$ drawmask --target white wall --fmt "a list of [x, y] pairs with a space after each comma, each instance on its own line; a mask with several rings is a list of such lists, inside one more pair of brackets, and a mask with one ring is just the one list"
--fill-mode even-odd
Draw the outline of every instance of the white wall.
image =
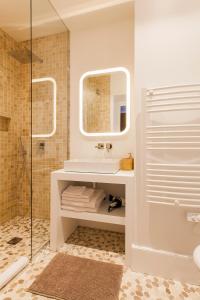
[[137, 149], [136, 153], [137, 169], [137, 191], [136, 216], [134, 225], [136, 229], [135, 242], [137, 244], [184, 254], [191, 254], [195, 246], [200, 243], [200, 225], [189, 224], [186, 220], [186, 210], [177, 208], [145, 204], [141, 196], [142, 187], [139, 176], [142, 166], [139, 161], [139, 157], [141, 150], [139, 147], [140, 139], [140, 115], [142, 101], [141, 92], [142, 88], [149, 88], [177, 84], [200, 83], [200, 1], [196, 0], [169, 0], [165, 1], [159, 0], [136, 0], [135, 11], [135, 86], [136, 116], [138, 132], [137, 133]]
[[95, 138], [82, 136], [79, 130], [79, 79], [84, 72], [100, 69], [122, 66], [128, 68], [131, 73], [131, 77], [133, 78], [133, 51], [134, 47], [133, 34], [134, 31], [132, 18], [126, 19], [120, 19], [104, 22], [103, 18], [101, 23], [96, 24], [93, 22], [90, 27], [85, 27], [72, 30], [70, 40], [71, 72], [70, 79], [71, 83], [70, 87], [71, 91], [70, 103], [71, 107], [70, 136], [70, 146], [71, 158], [76, 158], [99, 157], [104, 156], [103, 152], [95, 149], [96, 143], [100, 141], [111, 141], [113, 145], [113, 149], [111, 155], [114, 157], [121, 157], [129, 152], [133, 152], [134, 146], [134, 140], [133, 117], [130, 131], [124, 137], [106, 138]]

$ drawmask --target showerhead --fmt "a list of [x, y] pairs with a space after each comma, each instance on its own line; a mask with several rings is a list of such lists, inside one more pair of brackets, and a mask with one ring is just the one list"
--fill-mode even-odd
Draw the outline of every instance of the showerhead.
[[44, 61], [28, 49], [26, 48], [25, 48], [23, 49], [12, 50], [8, 52], [9, 54], [10, 55], [18, 61], [23, 64], [27, 64], [32, 62], [31, 61], [34, 63], [41, 63]]

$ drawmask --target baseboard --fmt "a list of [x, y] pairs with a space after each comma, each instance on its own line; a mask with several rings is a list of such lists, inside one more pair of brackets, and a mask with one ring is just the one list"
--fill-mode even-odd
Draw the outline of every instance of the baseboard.
[[145, 247], [132, 244], [131, 266], [133, 271], [136, 272], [151, 274], [151, 275], [163, 277], [163, 278], [176, 280], [187, 283], [200, 285], [200, 271], [195, 265], [191, 256], [183, 255], [165, 251], [153, 249], [154, 248]]

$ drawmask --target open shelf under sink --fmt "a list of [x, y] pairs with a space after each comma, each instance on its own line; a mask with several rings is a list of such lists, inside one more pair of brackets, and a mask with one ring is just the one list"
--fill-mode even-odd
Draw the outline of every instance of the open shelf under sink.
[[64, 217], [74, 218], [76, 219], [92, 221], [108, 223], [116, 224], [121, 225], [125, 225], [125, 207], [117, 208], [112, 211], [113, 212], [108, 213], [108, 208], [109, 202], [104, 200], [101, 205], [97, 213], [89, 212], [79, 212], [62, 209], [60, 211], [60, 215]]

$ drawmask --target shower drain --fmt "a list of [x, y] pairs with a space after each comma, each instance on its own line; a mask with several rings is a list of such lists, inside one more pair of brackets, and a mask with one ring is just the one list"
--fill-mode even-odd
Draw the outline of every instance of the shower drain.
[[23, 238], [15, 237], [11, 239], [6, 243], [12, 245], [17, 245], [15, 244], [19, 243], [22, 239]]

